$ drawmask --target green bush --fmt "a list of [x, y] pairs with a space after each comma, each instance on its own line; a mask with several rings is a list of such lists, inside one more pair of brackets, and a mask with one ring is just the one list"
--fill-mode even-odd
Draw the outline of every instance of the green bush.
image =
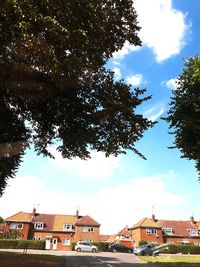
[[177, 254], [175, 253], [190, 254], [200, 254], [200, 246], [194, 245], [175, 245], [169, 244], [167, 247], [162, 249], [161, 252], [162, 253]]
[[75, 247], [77, 243], [76, 241], [72, 241], [72, 251], [76, 250], [75, 249]]
[[144, 240], [140, 240], [139, 242], [139, 246], [143, 245], [148, 244], [148, 242]]
[[99, 251], [107, 251], [108, 249], [108, 245], [110, 244], [103, 242], [97, 242], [93, 244], [96, 245]]
[[5, 239], [1, 239], [0, 242], [0, 248], [21, 249], [25, 249], [23, 248], [32, 249], [37, 249], [41, 250], [45, 249], [45, 241], [41, 240], [15, 240]]

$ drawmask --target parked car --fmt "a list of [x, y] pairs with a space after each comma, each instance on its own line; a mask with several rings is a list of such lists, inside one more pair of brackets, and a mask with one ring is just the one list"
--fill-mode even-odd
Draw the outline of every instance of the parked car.
[[134, 254], [137, 255], [143, 256], [146, 255], [154, 255], [154, 256], [159, 254], [160, 251], [158, 247], [154, 244], [145, 244], [139, 247], [134, 249]]
[[77, 243], [75, 247], [75, 250], [78, 252], [84, 251], [87, 252], [85, 251], [90, 252], [97, 252], [98, 250], [97, 246], [96, 246], [89, 242], [84, 241], [81, 241], [77, 242]]
[[125, 246], [126, 245], [118, 244], [115, 243], [108, 246], [108, 251], [113, 252], [120, 252], [133, 253], [133, 249]]

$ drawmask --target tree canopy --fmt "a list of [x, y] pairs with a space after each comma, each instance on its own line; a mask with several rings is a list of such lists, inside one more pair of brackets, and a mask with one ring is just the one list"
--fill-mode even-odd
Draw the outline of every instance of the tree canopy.
[[200, 179], [200, 57], [198, 56], [186, 58], [185, 67], [182, 71], [181, 75], [177, 78], [177, 89], [173, 90], [173, 95], [171, 99], [170, 108], [168, 115], [166, 119], [169, 123], [169, 127], [172, 131], [171, 133], [175, 136], [174, 147], [178, 148], [181, 152], [183, 157], [196, 162], [196, 166]]
[[26, 148], [33, 145], [37, 154], [42, 154], [46, 156], [52, 156], [48, 151], [48, 146], [52, 144], [59, 144], [57, 148], [65, 158], [79, 157], [85, 159], [89, 157], [92, 149], [105, 152], [107, 156], [123, 153], [129, 148], [142, 157], [142, 155], [135, 147], [135, 142], [141, 138], [145, 130], [153, 126], [153, 123], [136, 112], [137, 107], [150, 98], [142, 96], [146, 90], [132, 89], [130, 85], [125, 84], [123, 80], [115, 82], [113, 72], [105, 68], [105, 64], [112, 56], [113, 52], [121, 49], [126, 39], [134, 46], [142, 45], [138, 35], [139, 30], [137, 16], [132, 0], [56, 0], [1, 0], [0, 13], [0, 88], [1, 95], [0, 104], [0, 195], [4, 189], [8, 178], [14, 176], [19, 166]]

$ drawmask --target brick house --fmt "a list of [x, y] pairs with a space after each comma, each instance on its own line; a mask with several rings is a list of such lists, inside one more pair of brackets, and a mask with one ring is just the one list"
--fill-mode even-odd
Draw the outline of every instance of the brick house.
[[127, 227], [129, 226], [127, 226], [125, 227], [115, 235], [115, 242], [118, 243], [119, 243], [128, 247], [132, 247], [131, 248], [133, 247], [132, 234], [131, 230]]
[[157, 244], [169, 243], [174, 244], [193, 244], [200, 245], [200, 221], [195, 221], [193, 215], [188, 221], [174, 220], [159, 220], [155, 218], [155, 215], [152, 215], [152, 218], [144, 218], [128, 229], [131, 231], [132, 238], [135, 243], [135, 246], [138, 246], [139, 241], [143, 240]]
[[100, 224], [93, 219], [89, 216], [80, 216], [77, 210], [76, 215], [69, 215], [47, 214], [41, 214], [36, 212], [34, 208], [32, 213], [20, 212], [10, 217], [5, 220], [6, 224], [5, 232], [8, 232], [10, 230], [17, 230], [19, 240], [20, 239], [46, 240], [45, 247], [46, 249], [59, 250], [72, 250], [72, 242], [76, 242], [82, 240], [89, 240], [92, 242], [99, 242], [99, 234]]

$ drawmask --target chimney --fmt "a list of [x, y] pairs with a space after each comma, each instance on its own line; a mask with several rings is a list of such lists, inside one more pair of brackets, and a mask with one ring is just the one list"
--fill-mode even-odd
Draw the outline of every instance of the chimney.
[[33, 218], [34, 217], [36, 213], [36, 208], [34, 206], [32, 214]]
[[152, 214], [152, 218], [153, 222], [156, 222], [155, 214]]
[[77, 208], [76, 213], [76, 220], [78, 220], [79, 216], [79, 210]]
[[191, 216], [190, 219], [191, 223], [195, 224], [194, 217], [195, 216]]

